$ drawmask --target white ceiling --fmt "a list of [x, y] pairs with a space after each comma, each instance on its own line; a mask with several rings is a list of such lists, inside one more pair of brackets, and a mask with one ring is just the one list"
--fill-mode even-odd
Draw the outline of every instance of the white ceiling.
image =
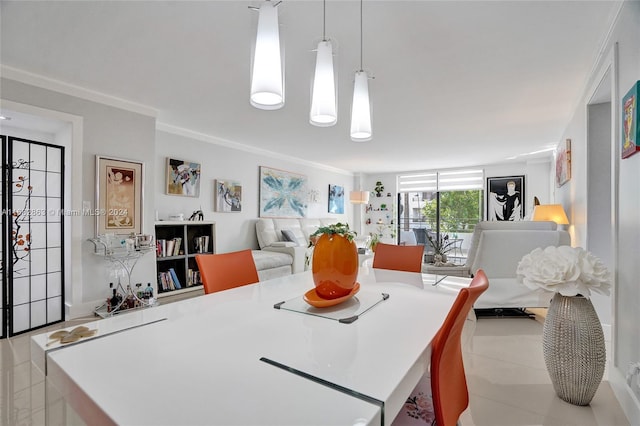
[[260, 1], [1, 1], [1, 64], [157, 109], [158, 121], [227, 141], [273, 151], [351, 172], [392, 172], [490, 164], [557, 145], [578, 101], [621, 2], [610, 1], [437, 1], [365, 0], [363, 8], [364, 68], [376, 78], [370, 82], [374, 136], [371, 142], [355, 143], [349, 139], [349, 116], [354, 73], [359, 67], [359, 1], [331, 0], [326, 3], [326, 34], [337, 46], [335, 59], [338, 78], [339, 119], [336, 127], [317, 128], [308, 123], [311, 82], [315, 58], [312, 50], [322, 36], [322, 0], [284, 0], [279, 7], [281, 35], [286, 53], [286, 103], [282, 110], [266, 111], [251, 107], [248, 99], [251, 52], [258, 14], [247, 7], [260, 5]]

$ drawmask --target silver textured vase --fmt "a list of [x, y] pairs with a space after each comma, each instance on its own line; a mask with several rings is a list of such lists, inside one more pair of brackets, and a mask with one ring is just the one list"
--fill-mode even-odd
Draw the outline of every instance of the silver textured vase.
[[555, 390], [558, 396], [565, 401], [575, 405], [588, 405], [594, 396], [603, 376], [606, 359], [606, 351], [602, 327], [594, 308], [590, 300], [580, 295], [571, 297], [556, 293], [551, 302], [543, 327], [543, 351], [546, 366]]

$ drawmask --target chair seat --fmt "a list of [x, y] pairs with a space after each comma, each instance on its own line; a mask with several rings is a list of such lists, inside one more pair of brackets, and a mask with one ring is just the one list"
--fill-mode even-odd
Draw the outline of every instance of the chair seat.
[[394, 426], [423, 426], [435, 424], [435, 415], [432, 397], [430, 378], [429, 374], [424, 374], [406, 401], [403, 407], [391, 424]]

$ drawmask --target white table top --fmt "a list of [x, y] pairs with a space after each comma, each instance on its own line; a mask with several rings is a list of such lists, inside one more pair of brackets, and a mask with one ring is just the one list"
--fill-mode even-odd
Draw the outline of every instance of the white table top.
[[[278, 425], [381, 424], [390, 424], [421, 375], [427, 370], [430, 357], [430, 341], [440, 327], [460, 288], [468, 286], [470, 279], [391, 271], [361, 267], [358, 278], [362, 286], [359, 295], [363, 301], [384, 293], [390, 298], [379, 303], [350, 324], [344, 324], [330, 319], [274, 308], [275, 303], [299, 298], [313, 286], [311, 272], [306, 272], [96, 321], [89, 328], [98, 328], [98, 335], [81, 343], [60, 347], [56, 344], [46, 347], [47, 335], [34, 336], [32, 342], [35, 365], [42, 365], [46, 354], [47, 380], [58, 388], [77, 412], [91, 424], [270, 424]], [[264, 362], [261, 357], [286, 366], [288, 371]]]

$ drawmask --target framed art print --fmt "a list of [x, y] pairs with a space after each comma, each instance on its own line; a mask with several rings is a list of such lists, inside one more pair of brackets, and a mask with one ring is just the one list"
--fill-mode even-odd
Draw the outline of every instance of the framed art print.
[[486, 192], [487, 208], [487, 221], [520, 221], [524, 219], [525, 181], [525, 176], [519, 176], [491, 177], [487, 178]]
[[299, 218], [306, 216], [307, 206], [306, 202], [307, 198], [307, 177], [303, 175], [262, 166], [260, 168], [260, 190], [259, 217], [266, 217]]
[[194, 197], [199, 197], [201, 174], [201, 164], [172, 158], [167, 158], [166, 175], [166, 193], [170, 195], [176, 195]]
[[144, 167], [142, 162], [96, 156], [96, 235], [101, 235], [109, 233], [119, 234], [142, 233], [143, 203], [143, 171]]
[[229, 180], [215, 179], [215, 192], [214, 196], [215, 202], [215, 212], [240, 212], [242, 208], [242, 186], [240, 182]]
[[637, 81], [622, 99], [622, 131], [623, 129], [621, 156], [624, 160], [640, 150], [640, 126], [638, 123], [640, 119], [640, 114], [638, 108], [638, 97], [640, 94], [640, 81]]
[[566, 139], [566, 141], [559, 144], [556, 150], [555, 161], [555, 174], [556, 186], [560, 187], [571, 179], [571, 139]]
[[336, 185], [329, 184], [328, 210], [329, 213], [340, 214], [344, 214], [344, 187]]

